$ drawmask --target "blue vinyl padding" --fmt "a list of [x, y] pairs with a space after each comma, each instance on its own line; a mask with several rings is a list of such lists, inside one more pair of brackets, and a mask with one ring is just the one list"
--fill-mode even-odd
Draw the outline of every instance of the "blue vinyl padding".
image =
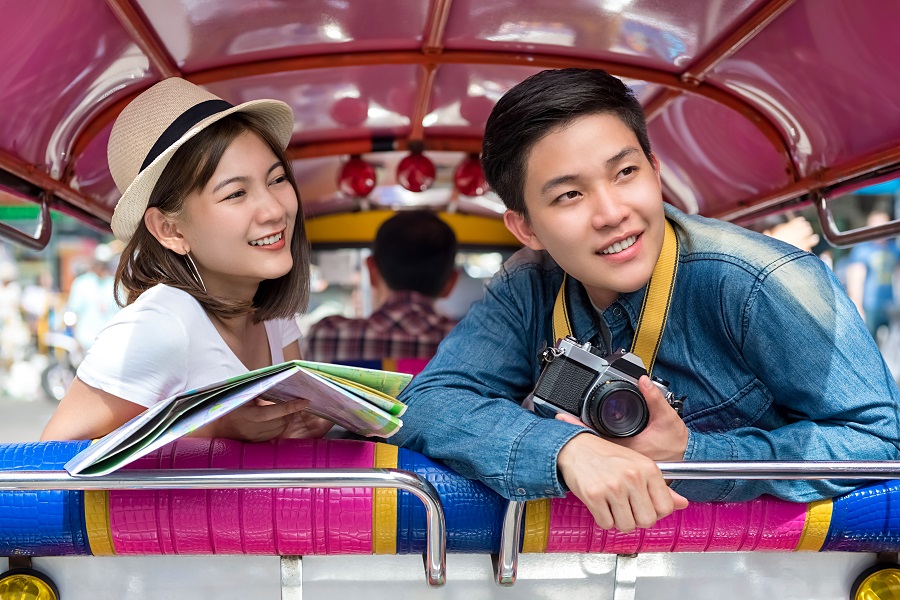
[[[83, 491], [46, 491], [0, 491], [0, 556], [26, 555], [39, 556], [91, 555], [85, 527]], [[0, 470], [20, 471], [25, 470], [62, 470], [65, 463], [91, 442], [88, 441], [68, 442], [42, 442], [0, 445]]]
[[[445, 513], [447, 534], [447, 551], [461, 553], [495, 553], [499, 551], [503, 515], [507, 501], [479, 482], [466, 479], [448, 468], [417, 453], [400, 448], [398, 459], [398, 468], [416, 473], [430, 482], [438, 490]], [[398, 494], [397, 554], [425, 553], [426, 548], [426, 512], [423, 503], [411, 493], [400, 490]]]
[[831, 523], [821, 551], [886, 552], [900, 552], [900, 480], [891, 480], [861, 487], [843, 496], [834, 499]]

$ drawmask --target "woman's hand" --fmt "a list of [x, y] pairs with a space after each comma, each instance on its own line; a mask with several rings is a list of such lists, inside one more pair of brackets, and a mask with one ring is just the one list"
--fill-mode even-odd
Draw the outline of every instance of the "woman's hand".
[[334, 423], [311, 413], [305, 410], [295, 413], [291, 417], [291, 421], [279, 437], [284, 438], [322, 438], [334, 425]]
[[204, 427], [195, 431], [193, 435], [197, 437], [219, 437], [251, 442], [261, 442], [280, 437], [320, 437], [328, 430], [318, 421], [325, 421], [308, 413], [302, 413], [309, 405], [309, 400], [297, 400], [274, 403], [257, 398], [257, 399], [234, 410]]

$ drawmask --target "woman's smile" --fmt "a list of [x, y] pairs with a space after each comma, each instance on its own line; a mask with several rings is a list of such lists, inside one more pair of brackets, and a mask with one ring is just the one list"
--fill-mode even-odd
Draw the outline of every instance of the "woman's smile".
[[285, 247], [285, 239], [284, 230], [283, 230], [274, 234], [268, 235], [253, 241], [249, 242], [250, 245], [261, 250], [279, 250]]

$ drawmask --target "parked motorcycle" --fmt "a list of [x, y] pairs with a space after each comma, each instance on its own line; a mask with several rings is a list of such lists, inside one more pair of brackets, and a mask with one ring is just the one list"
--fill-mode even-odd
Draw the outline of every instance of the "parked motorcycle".
[[77, 369], [85, 354], [84, 349], [72, 334], [72, 325], [74, 325], [75, 317], [74, 313], [66, 312], [63, 319], [65, 326], [63, 330], [46, 332], [43, 337], [43, 343], [48, 351], [48, 364], [41, 374], [41, 387], [48, 398], [56, 402], [61, 400], [75, 376]]

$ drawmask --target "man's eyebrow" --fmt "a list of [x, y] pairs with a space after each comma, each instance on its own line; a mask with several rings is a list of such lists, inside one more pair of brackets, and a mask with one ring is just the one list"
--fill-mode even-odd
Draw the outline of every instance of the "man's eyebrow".
[[[578, 180], [580, 177], [574, 174], [568, 174], [552, 178], [546, 182], [541, 189], [541, 194], [545, 194], [557, 186], [572, 183]], [[605, 165], [607, 169], [613, 167], [625, 158], [640, 152], [637, 148], [629, 146], [623, 149], [615, 155], [605, 161]]]
[[[237, 176], [224, 180], [219, 183], [213, 188], [212, 193], [215, 193], [222, 188], [228, 184], [237, 182], [242, 183], [249, 182], [250, 178], [246, 176]], [[267, 170], [266, 174], [267, 176], [273, 172], [276, 169], [282, 165], [281, 161], [277, 161]]]
[[608, 169], [614, 166], [625, 158], [640, 151], [636, 148], [631, 146], [625, 148], [615, 155], [607, 160], [605, 164]]
[[576, 181], [579, 179], [579, 175], [569, 174], [552, 178], [543, 185], [541, 190], [541, 194], [545, 194], [554, 188], [558, 186], [571, 183]]

